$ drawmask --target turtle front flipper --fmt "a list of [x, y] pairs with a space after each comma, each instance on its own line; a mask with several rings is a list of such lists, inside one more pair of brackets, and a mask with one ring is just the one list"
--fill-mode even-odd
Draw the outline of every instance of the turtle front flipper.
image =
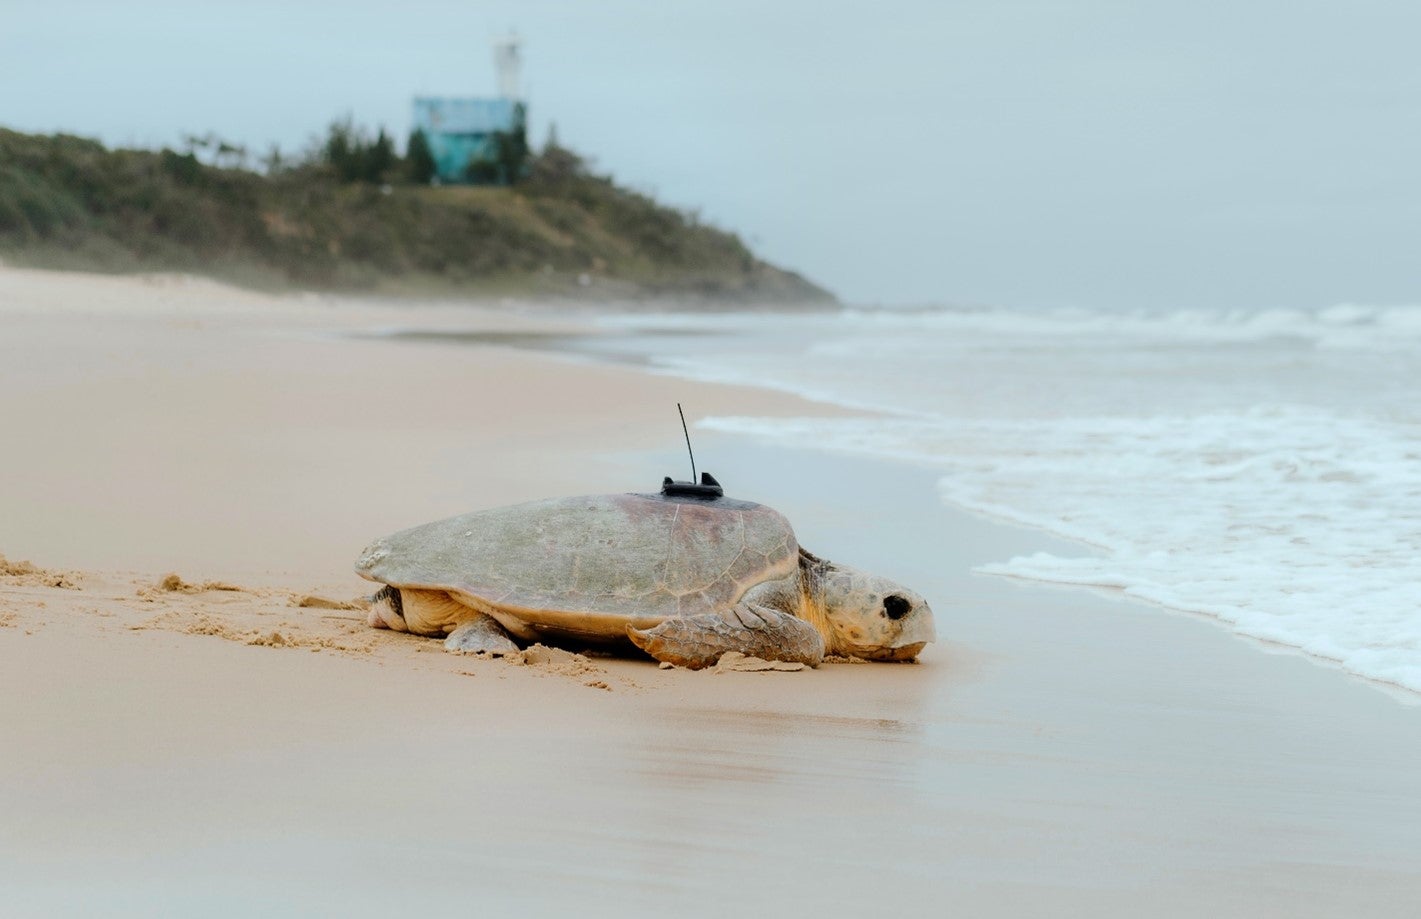
[[803, 663], [813, 668], [821, 663], [825, 652], [824, 643], [818, 631], [811, 624], [779, 611], [758, 605], [741, 604], [724, 612], [672, 618], [651, 629], [641, 631], [628, 625], [627, 633], [632, 642], [657, 660], [692, 669], [700, 669], [715, 665], [723, 654], [734, 651], [766, 660]]

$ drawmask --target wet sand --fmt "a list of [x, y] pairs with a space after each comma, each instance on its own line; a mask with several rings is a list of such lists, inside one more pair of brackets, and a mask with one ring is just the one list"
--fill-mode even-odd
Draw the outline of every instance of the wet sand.
[[444, 655], [435, 642], [363, 628], [351, 560], [371, 536], [466, 509], [562, 493], [649, 489], [683, 465], [674, 401], [701, 415], [836, 412], [771, 392], [695, 384], [505, 346], [352, 337], [351, 333], [412, 327], [515, 336], [570, 334], [580, 324], [499, 311], [264, 297], [198, 281], [101, 278], [0, 269], [0, 379], [6, 444], [0, 457], [0, 711], [0, 883], [10, 915], [470, 913], [719, 914], [731, 909], [829, 914], [1410, 916], [1421, 899], [1421, 788], [1416, 779], [1421, 709], [1329, 669], [1239, 641], [1208, 622], [1102, 596], [972, 576], [971, 565], [1055, 545], [1050, 539], [940, 507], [928, 472], [697, 435], [698, 457], [736, 493], [785, 510], [810, 550], [903, 579], [934, 602], [941, 638], [917, 665], [827, 665], [813, 672], [698, 674], [597, 657], [575, 667], [522, 665]]

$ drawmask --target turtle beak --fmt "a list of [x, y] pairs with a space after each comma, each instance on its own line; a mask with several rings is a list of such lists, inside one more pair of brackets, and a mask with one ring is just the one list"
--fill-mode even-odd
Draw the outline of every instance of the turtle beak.
[[[937, 639], [933, 615], [929, 606], [924, 602], [919, 604], [902, 623], [900, 632], [890, 647], [897, 657], [901, 654], [905, 657], [915, 656], [924, 645]], [[916, 646], [911, 654], [904, 653]]]

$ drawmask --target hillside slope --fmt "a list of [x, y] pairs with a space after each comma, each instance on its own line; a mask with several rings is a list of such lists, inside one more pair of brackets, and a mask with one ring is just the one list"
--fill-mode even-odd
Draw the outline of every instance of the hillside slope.
[[93, 141], [66, 135], [34, 136], [0, 129], [0, 256], [14, 263], [106, 271], [175, 270], [197, 272], [249, 284], [443, 295], [523, 294], [809, 304], [833, 299], [806, 279], [758, 260], [738, 238], [592, 173], [576, 155], [556, 147], [533, 159], [528, 179], [514, 188], [348, 184], [312, 164], [264, 175], [241, 169], [217, 168], [175, 151], [110, 150]]

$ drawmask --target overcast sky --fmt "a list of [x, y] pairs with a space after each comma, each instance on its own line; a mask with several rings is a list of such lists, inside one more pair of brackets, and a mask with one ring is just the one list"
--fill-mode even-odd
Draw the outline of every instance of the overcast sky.
[[802, 271], [853, 302], [1151, 307], [1322, 306], [1338, 302], [1421, 303], [1421, 9], [1416, 0], [1165, 0], [1052, 2], [919, 0], [868, 3], [639, 0], [483, 2], [279, 2], [0, 0], [0, 125], [28, 131], [64, 130], [123, 145], [176, 145], [184, 133], [210, 130], [252, 146], [298, 149], [339, 113], [406, 134], [412, 94], [489, 94], [495, 87], [489, 42], [512, 27], [522, 35], [535, 142], [555, 120], [561, 140], [621, 179], [739, 232], [766, 258]]

